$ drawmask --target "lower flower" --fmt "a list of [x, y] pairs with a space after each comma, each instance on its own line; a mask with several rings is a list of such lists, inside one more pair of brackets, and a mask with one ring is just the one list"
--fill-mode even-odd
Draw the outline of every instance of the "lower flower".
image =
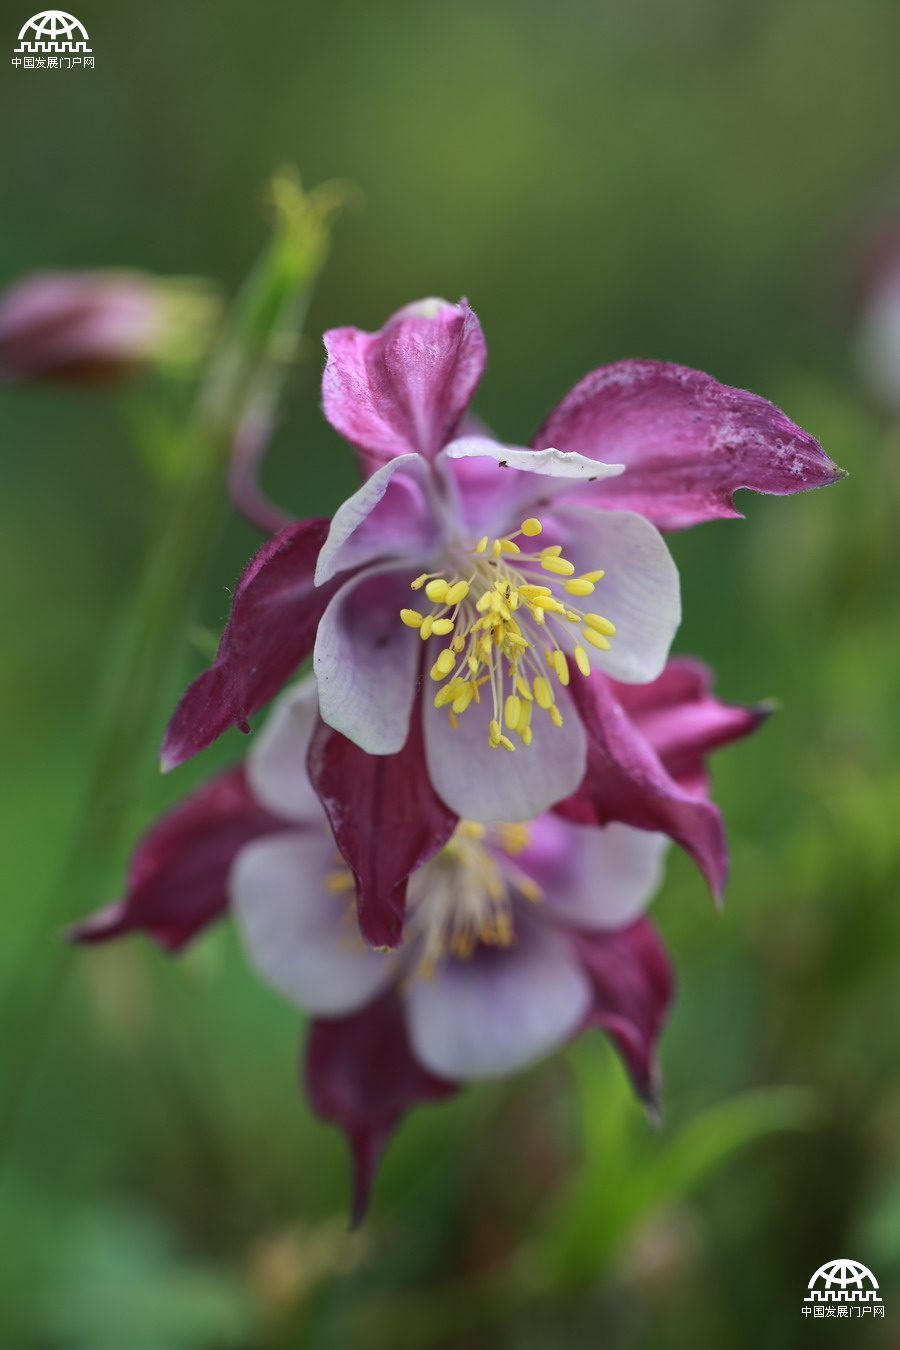
[[[525, 823], [485, 825], [458, 819], [409, 772], [409, 758], [369, 756], [321, 722], [313, 680], [303, 681], [279, 701], [243, 765], [222, 774], [166, 815], [140, 842], [132, 859], [125, 898], [74, 928], [72, 939], [91, 944], [139, 930], [174, 953], [232, 907], [253, 963], [267, 981], [312, 1016], [305, 1062], [305, 1088], [313, 1109], [345, 1132], [355, 1158], [354, 1214], [362, 1215], [381, 1150], [395, 1125], [414, 1105], [446, 1096], [465, 1082], [519, 1071], [590, 1027], [602, 1028], [615, 1044], [643, 1101], [655, 1106], [657, 1081], [654, 1052], [673, 990], [670, 966], [660, 940], [643, 914], [657, 887], [668, 835], [689, 849], [708, 870], [725, 868], [720, 817], [707, 797], [706, 758], [710, 751], [755, 729], [764, 711], [723, 705], [710, 694], [708, 672], [690, 660], [678, 659], [652, 685], [629, 688], [587, 679], [584, 715], [596, 720], [603, 751], [591, 755], [581, 788], [552, 812]], [[385, 890], [401, 859], [409, 877], [405, 923], [392, 950], [374, 950], [363, 939], [360, 877]], [[348, 817], [334, 805], [349, 800], [360, 809]], [[328, 792], [332, 772], [342, 780], [337, 799]]]

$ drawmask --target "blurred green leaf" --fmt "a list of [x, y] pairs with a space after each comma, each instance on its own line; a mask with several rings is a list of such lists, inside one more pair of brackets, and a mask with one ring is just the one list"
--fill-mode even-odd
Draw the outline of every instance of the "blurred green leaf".
[[209, 1350], [245, 1344], [256, 1318], [248, 1293], [234, 1277], [190, 1260], [177, 1248], [164, 1224], [142, 1213], [124, 1210], [101, 1210], [72, 1220], [58, 1242], [53, 1271], [36, 1299], [36, 1319], [40, 1333], [52, 1346], [65, 1350], [171, 1350]]

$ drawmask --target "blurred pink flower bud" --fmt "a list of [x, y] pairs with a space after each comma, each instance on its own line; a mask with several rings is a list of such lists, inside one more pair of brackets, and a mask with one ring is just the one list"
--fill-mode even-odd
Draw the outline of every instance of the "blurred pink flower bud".
[[0, 297], [0, 382], [43, 380], [97, 382], [124, 377], [148, 363], [178, 364], [197, 358], [205, 347], [215, 312], [215, 302], [202, 283], [160, 280], [135, 272], [102, 271], [68, 272], [33, 273], [15, 282]]

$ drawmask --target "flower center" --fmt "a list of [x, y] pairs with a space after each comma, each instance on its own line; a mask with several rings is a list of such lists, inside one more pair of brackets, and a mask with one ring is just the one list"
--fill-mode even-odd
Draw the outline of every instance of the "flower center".
[[488, 826], [462, 820], [446, 846], [412, 880], [409, 895], [410, 903], [409, 938], [420, 943], [420, 957], [416, 974], [430, 979], [440, 961], [449, 956], [468, 960], [480, 945], [507, 947], [515, 940], [512, 899], [517, 894], [535, 903], [542, 897], [539, 885], [519, 868], [513, 858], [528, 845], [529, 827], [523, 824]]
[[422, 640], [453, 635], [431, 666], [430, 678], [440, 685], [433, 704], [447, 709], [452, 725], [473, 703], [480, 704], [483, 686], [488, 685], [493, 707], [488, 736], [489, 746], [513, 751], [516, 747], [503, 727], [528, 746], [532, 739], [532, 712], [535, 705], [559, 728], [563, 717], [554, 699], [553, 676], [563, 687], [569, 683], [569, 664], [556, 636], [559, 631], [571, 639], [571, 627], [581, 630], [573, 655], [578, 670], [587, 677], [591, 668], [584, 642], [601, 651], [609, 650], [616, 626], [602, 615], [581, 611], [576, 601], [592, 594], [605, 573], [600, 569], [577, 576], [575, 566], [563, 556], [562, 545], [547, 546], [534, 553], [524, 553], [515, 541], [518, 537], [533, 538], [543, 533], [541, 520], [530, 516], [511, 536], [492, 539], [485, 535], [464, 557], [457, 573], [422, 574], [411, 583], [412, 590], [422, 590], [433, 606], [428, 614], [408, 607], [400, 611], [402, 623], [417, 630]]

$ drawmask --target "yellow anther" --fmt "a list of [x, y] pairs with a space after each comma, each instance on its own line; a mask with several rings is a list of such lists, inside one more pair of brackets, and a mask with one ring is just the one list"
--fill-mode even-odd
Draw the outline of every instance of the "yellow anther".
[[431, 635], [434, 623], [434, 619], [432, 615], [427, 615], [424, 618], [419, 629], [419, 634], [423, 641], [428, 639]]
[[420, 628], [423, 622], [423, 616], [416, 610], [409, 608], [405, 608], [400, 610], [400, 617], [403, 624], [410, 628], [416, 629]]
[[582, 634], [586, 641], [599, 650], [603, 651], [607, 651], [611, 649], [611, 644], [606, 636], [589, 628], [583, 628]]
[[586, 651], [583, 646], [579, 645], [574, 648], [574, 658], [580, 672], [586, 677], [590, 675], [591, 669], [589, 659]]
[[574, 596], [586, 596], [592, 594], [595, 589], [594, 583], [583, 578], [574, 578], [563, 585], [566, 592]]
[[438, 578], [428, 582], [425, 588], [425, 592], [429, 600], [435, 603], [441, 603], [445, 600], [448, 589], [448, 582], [443, 578]]
[[515, 554], [519, 554], [521, 551], [516, 543], [512, 540], [508, 538], [503, 538], [498, 541], [501, 553]]
[[540, 535], [542, 531], [542, 525], [540, 520], [534, 517], [530, 517], [523, 521], [520, 528], [522, 533], [528, 537], [534, 537]]
[[557, 728], [561, 728], [563, 724], [563, 717], [558, 707], [554, 704], [547, 710], [552, 721]]
[[556, 544], [558, 545], [546, 546], [540, 550], [540, 557], [557, 557], [561, 555], [562, 551], [562, 545]]
[[528, 681], [526, 677], [516, 672], [514, 681], [516, 689], [521, 697], [529, 703], [533, 700], [533, 695]]
[[583, 621], [587, 628], [591, 629], [606, 636], [613, 636], [616, 632], [616, 627], [611, 621], [600, 615], [590, 613], [583, 616]]
[[575, 568], [572, 563], [560, 557], [554, 556], [541, 557], [541, 567], [546, 571], [558, 576], [570, 576], [574, 574]]
[[544, 709], [549, 709], [553, 703], [553, 696], [551, 688], [546, 678], [542, 676], [538, 676], [534, 678], [533, 684], [534, 696], [540, 707]]
[[549, 658], [555, 672], [560, 683], [566, 687], [569, 683], [569, 669], [563, 652], [557, 648], [549, 654]]
[[485, 554], [489, 540], [487, 535], [484, 535], [478, 542], [475, 549], [476, 554]]
[[502, 550], [502, 545], [500, 539], [494, 539], [492, 546], [492, 555], [495, 559], [500, 557]]
[[469, 581], [461, 580], [448, 588], [444, 598], [445, 603], [449, 605], [454, 606], [464, 600], [469, 592]]
[[518, 891], [531, 903], [539, 903], [543, 896], [542, 888], [531, 878], [523, 874], [516, 878], [516, 886]]
[[545, 596], [552, 596], [552, 591], [550, 587], [531, 583], [518, 586], [518, 592], [527, 602]]
[[461, 681], [452, 687], [456, 690], [455, 696], [452, 701], [452, 711], [456, 714], [460, 714], [464, 712], [472, 701], [473, 697], [477, 697], [477, 687], [465, 681]]
[[497, 743], [499, 747], [511, 752], [514, 752], [515, 746], [507, 736], [501, 734]]
[[448, 648], [442, 651], [434, 662], [430, 672], [432, 680], [440, 680], [446, 677], [454, 667], [456, 663], [456, 657], [452, 649]]
[[453, 639], [451, 645], [453, 650], [457, 655], [461, 653], [465, 646], [465, 637], [458, 633]]
[[603, 579], [605, 575], [605, 570], [601, 569], [582, 574], [584, 579], [595, 584]]
[[493, 595], [493, 591], [485, 591], [480, 597], [476, 603], [475, 607], [478, 612], [483, 614], [490, 609], [492, 603]]
[[489, 726], [489, 743], [492, 748], [496, 748], [499, 745], [502, 732], [499, 722], [495, 719], [491, 719]]
[[527, 747], [531, 745], [533, 737], [533, 733], [529, 725], [528, 727], [523, 728], [520, 734], [524, 744]]
[[431, 631], [436, 635], [443, 636], [449, 633], [453, 630], [454, 625], [453, 621], [448, 618], [433, 619]]
[[421, 574], [414, 579], [411, 583], [411, 589], [417, 590], [422, 588], [428, 579], [429, 574]]
[[513, 731], [517, 730], [522, 711], [522, 702], [520, 698], [513, 694], [506, 696], [504, 712], [504, 719], [507, 727]]
[[355, 884], [352, 873], [347, 869], [337, 869], [326, 874], [325, 881], [327, 890], [333, 894], [341, 894], [353, 889]]

